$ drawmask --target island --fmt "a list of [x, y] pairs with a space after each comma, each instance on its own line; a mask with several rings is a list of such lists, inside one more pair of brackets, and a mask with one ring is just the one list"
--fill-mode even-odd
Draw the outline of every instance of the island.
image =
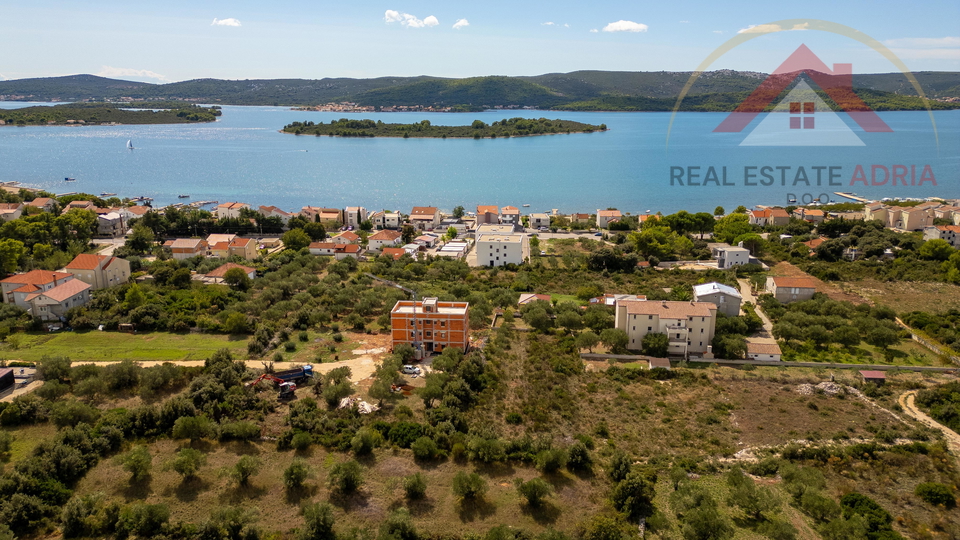
[[154, 102], [120, 103], [98, 102], [79, 102], [48, 106], [36, 106], [10, 110], [0, 110], [0, 126], [96, 125], [143, 124], [175, 124], [213, 122], [222, 112], [219, 106], [205, 107], [183, 102]]
[[589, 133], [608, 130], [605, 124], [595, 125], [566, 120], [541, 118], [537, 119], [509, 118], [487, 124], [480, 120], [474, 120], [470, 125], [450, 126], [433, 125], [429, 120], [408, 124], [385, 123], [381, 121], [346, 119], [335, 120], [330, 123], [294, 122], [284, 127], [282, 132], [303, 135], [350, 137], [448, 138], [471, 138], [475, 139], [577, 133]]

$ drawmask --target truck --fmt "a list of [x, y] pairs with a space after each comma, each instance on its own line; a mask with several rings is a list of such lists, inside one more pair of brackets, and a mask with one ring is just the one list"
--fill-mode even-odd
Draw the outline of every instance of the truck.
[[274, 376], [286, 382], [302, 383], [306, 380], [314, 376], [313, 368], [312, 365], [306, 365], [301, 367], [280, 371], [273, 373]]

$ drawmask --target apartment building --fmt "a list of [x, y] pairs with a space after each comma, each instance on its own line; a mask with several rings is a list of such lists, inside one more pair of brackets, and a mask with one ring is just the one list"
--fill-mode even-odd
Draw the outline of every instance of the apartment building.
[[405, 343], [420, 347], [424, 354], [440, 352], [447, 347], [457, 347], [464, 351], [469, 350], [469, 302], [440, 301], [434, 297], [428, 297], [420, 301], [400, 300], [391, 311], [392, 344], [394, 348], [401, 344]]

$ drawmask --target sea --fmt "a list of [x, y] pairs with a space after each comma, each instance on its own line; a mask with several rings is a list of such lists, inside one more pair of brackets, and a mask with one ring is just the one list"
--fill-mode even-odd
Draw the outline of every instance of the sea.
[[[739, 133], [714, 133], [726, 113], [638, 113], [499, 110], [476, 113], [342, 113], [297, 111], [281, 107], [223, 106], [223, 114], [214, 124], [158, 125], [0, 127], [0, 180], [55, 192], [116, 193], [122, 197], [151, 197], [155, 207], [187, 201], [237, 201], [255, 205], [273, 205], [292, 212], [306, 206], [339, 207], [353, 206], [409, 212], [412, 206], [435, 206], [448, 211], [461, 204], [469, 211], [480, 204], [523, 207], [525, 211], [593, 212], [610, 207], [633, 213], [713, 210], [720, 205], [729, 211], [738, 206], [847, 201], [837, 191], [870, 199], [943, 197], [960, 198], [960, 110], [936, 112], [879, 112], [879, 116], [893, 131], [866, 133], [844, 113], [838, 128], [851, 130], [861, 146], [818, 146], [805, 141], [790, 145], [761, 129], [763, 114]], [[607, 132], [487, 139], [346, 138], [302, 136], [280, 133], [282, 126], [294, 121], [326, 122], [346, 117], [408, 124], [426, 119], [437, 125], [467, 125], [478, 119], [488, 122], [514, 117], [564, 119], [608, 126]], [[0, 109], [20, 108], [37, 103], [0, 102]], [[839, 129], [820, 115], [821, 126]]]

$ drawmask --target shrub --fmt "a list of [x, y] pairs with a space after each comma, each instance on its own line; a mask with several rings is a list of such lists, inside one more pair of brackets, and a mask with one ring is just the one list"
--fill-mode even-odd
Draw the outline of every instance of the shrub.
[[74, 426], [81, 423], [94, 424], [101, 412], [96, 408], [76, 400], [67, 400], [55, 403], [51, 409], [50, 414], [50, 419], [59, 427]]
[[403, 481], [403, 487], [407, 498], [412, 500], [421, 499], [425, 496], [427, 486], [424, 477], [419, 472], [412, 475], [405, 477]]
[[228, 423], [220, 425], [220, 440], [248, 440], [259, 439], [261, 434], [261, 430], [260, 426], [252, 422], [246, 421]]
[[335, 522], [332, 505], [326, 503], [315, 503], [305, 505], [302, 509], [302, 513], [304, 517], [304, 528], [300, 535], [300, 540], [335, 540], [334, 526]]
[[439, 449], [436, 442], [431, 438], [426, 436], [422, 436], [409, 446], [413, 452], [416, 459], [425, 460], [432, 460], [438, 457], [439, 453]]
[[66, 357], [52, 357], [44, 356], [37, 364], [36, 368], [38, 377], [45, 381], [58, 381], [62, 383], [68, 382], [71, 377], [71, 365], [72, 361]]
[[54, 380], [45, 381], [43, 385], [35, 391], [35, 394], [44, 399], [50, 401], [54, 401], [66, 394], [70, 392], [70, 386], [54, 379]]
[[225, 469], [224, 474], [232, 479], [242, 486], [248, 484], [250, 478], [259, 472], [261, 465], [261, 461], [254, 456], [249, 455], [245, 455], [240, 457], [237, 463], [232, 467]]
[[551, 485], [540, 478], [535, 478], [523, 483], [518, 478], [516, 484], [518, 494], [526, 499], [528, 504], [532, 507], [537, 507], [541, 506], [545, 498], [549, 496], [553, 491]]
[[195, 441], [205, 438], [209, 438], [214, 436], [216, 432], [216, 426], [209, 418], [201, 416], [190, 416], [178, 418], [175, 422], [172, 433], [173, 438], [178, 439], [188, 439]]
[[468, 473], [460, 471], [454, 476], [452, 488], [454, 494], [461, 500], [482, 498], [486, 491], [487, 487], [486, 481], [476, 473]]
[[0, 455], [10, 452], [12, 444], [14, 438], [12, 433], [7, 431], [0, 431]]
[[569, 449], [567, 463], [567, 468], [574, 471], [583, 471], [590, 470], [592, 466], [592, 459], [586, 444], [580, 441], [576, 441]]
[[514, 425], [518, 425], [522, 423], [523, 419], [519, 413], [515, 412], [511, 412], [506, 415], [505, 420], [508, 424]]
[[125, 470], [131, 473], [131, 481], [136, 482], [148, 477], [150, 474], [152, 463], [152, 456], [146, 446], [137, 446], [129, 452], [121, 456], [120, 462]]
[[632, 467], [632, 462], [628, 456], [621, 451], [617, 451], [612, 458], [608, 470], [608, 475], [613, 482], [619, 482], [626, 478], [630, 472]]
[[292, 341], [288, 341], [284, 343], [284, 349], [288, 352], [294, 352], [296, 349], [296, 343]]
[[416, 530], [408, 510], [404, 508], [399, 508], [390, 514], [380, 527], [380, 538], [395, 540], [417, 540], [419, 536]]
[[304, 459], [296, 457], [284, 471], [283, 476], [283, 484], [288, 489], [298, 489], [311, 475], [311, 469]]
[[125, 538], [129, 535], [151, 537], [162, 533], [169, 519], [170, 512], [168, 507], [163, 504], [135, 504], [122, 510], [117, 523], [117, 538]]
[[567, 453], [562, 449], [549, 449], [543, 450], [537, 453], [534, 460], [537, 469], [545, 473], [554, 473], [566, 465], [567, 461]]
[[293, 436], [290, 442], [290, 446], [297, 451], [304, 451], [312, 445], [313, 441], [313, 437], [309, 433], [303, 432], [296, 432]]
[[350, 461], [337, 463], [331, 469], [329, 476], [329, 485], [331, 489], [342, 494], [349, 494], [355, 492], [363, 484], [362, 471], [362, 466], [357, 462], [352, 460]]
[[196, 449], [188, 448], [181, 448], [173, 459], [165, 465], [165, 467], [178, 473], [185, 479], [194, 477], [199, 470], [206, 462], [206, 458], [204, 454]]
[[368, 454], [382, 442], [382, 436], [379, 431], [365, 427], [360, 429], [351, 440], [351, 447], [354, 453], [358, 455], [363, 455]]
[[653, 509], [652, 503], [655, 493], [656, 473], [649, 474], [645, 471], [639, 470], [632, 470], [627, 476], [616, 485], [611, 495], [611, 499], [616, 509], [626, 514], [632, 519], [649, 516]]
[[941, 483], [925, 482], [917, 485], [915, 491], [915, 495], [926, 502], [932, 505], [942, 505], [949, 509], [956, 506], [956, 499], [949, 487]]
[[337, 343], [341, 343], [344, 339], [343, 335], [339, 332], [336, 332], [332, 335], [332, 339]]

